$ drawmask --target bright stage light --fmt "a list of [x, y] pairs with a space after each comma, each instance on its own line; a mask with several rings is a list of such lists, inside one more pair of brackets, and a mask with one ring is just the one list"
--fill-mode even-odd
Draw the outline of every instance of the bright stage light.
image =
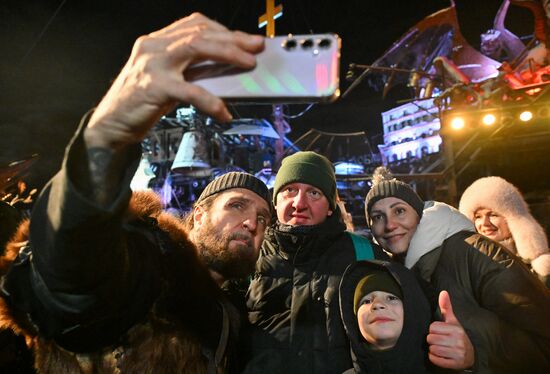
[[495, 124], [496, 120], [496, 116], [494, 114], [490, 113], [489, 114], [485, 114], [482, 118], [482, 123], [487, 126], [491, 126], [491, 125]]
[[526, 122], [530, 121], [533, 117], [533, 113], [531, 111], [527, 110], [520, 113], [519, 118], [521, 121]]
[[465, 126], [465, 122], [463, 118], [461, 117], [456, 117], [452, 119], [450, 123], [451, 127], [455, 130], [460, 130], [464, 128]]

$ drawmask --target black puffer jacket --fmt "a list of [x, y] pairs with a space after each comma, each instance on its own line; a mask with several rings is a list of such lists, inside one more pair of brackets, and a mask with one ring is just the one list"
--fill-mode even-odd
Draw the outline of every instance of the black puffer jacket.
[[550, 292], [526, 267], [520, 259], [502, 246], [481, 235], [463, 228], [465, 222], [471, 227], [471, 222], [454, 208], [442, 203], [428, 201], [425, 205], [422, 218], [411, 241], [404, 263], [434, 288], [432, 305], [437, 306], [437, 296], [440, 291], [447, 290], [450, 296], [454, 313], [466, 331], [474, 347], [475, 356], [474, 373], [550, 373]]
[[[338, 373], [352, 367], [348, 341], [340, 318], [338, 292], [341, 276], [348, 265], [355, 260], [355, 252], [352, 241], [340, 219], [340, 213], [338, 209], [323, 223], [316, 226], [288, 226], [277, 223], [273, 228], [268, 229], [257, 265], [257, 270], [247, 294], [247, 304], [251, 326], [249, 362], [245, 372], [252, 373]], [[375, 258], [387, 259], [384, 252], [377, 246], [373, 246]]]
[[[348, 336], [350, 340], [354, 369], [348, 373], [412, 373], [419, 374], [427, 372], [428, 352], [426, 340], [431, 318], [430, 305], [415, 277], [414, 273], [398, 263], [392, 262], [382, 262], [360, 261], [350, 265], [343, 276], [340, 288], [340, 304], [342, 319]], [[400, 284], [403, 296], [404, 321], [402, 332], [396, 344], [393, 348], [384, 351], [374, 350], [365, 340], [360, 333], [354, 309], [354, 293], [358, 282], [373, 270], [382, 270], [387, 272]]]
[[464, 231], [451, 235], [441, 246], [422, 256], [412, 268], [438, 291], [447, 290], [450, 294], [454, 312], [468, 334], [475, 349], [475, 362], [474, 371], [481, 373], [550, 373], [550, 293], [540, 281], [530, 273], [521, 260], [496, 243], [479, 234]]

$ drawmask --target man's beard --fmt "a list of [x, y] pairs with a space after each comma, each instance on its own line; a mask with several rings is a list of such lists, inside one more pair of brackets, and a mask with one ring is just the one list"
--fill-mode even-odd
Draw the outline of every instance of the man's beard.
[[[226, 279], [244, 278], [251, 274], [254, 270], [257, 258], [256, 256], [252, 238], [244, 232], [236, 232], [227, 234], [219, 233], [209, 220], [195, 233], [195, 243], [199, 251], [199, 256], [203, 262], [210, 269], [220, 274]], [[232, 240], [244, 240], [248, 244], [234, 242], [232, 248], [228, 248]]]

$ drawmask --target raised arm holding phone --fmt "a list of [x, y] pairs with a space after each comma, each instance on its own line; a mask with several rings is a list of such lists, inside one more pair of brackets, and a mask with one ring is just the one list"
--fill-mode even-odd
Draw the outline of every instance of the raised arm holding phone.
[[219, 121], [229, 121], [231, 116], [222, 100], [184, 79], [184, 71], [191, 65], [208, 60], [249, 68], [255, 65], [255, 54], [263, 49], [263, 37], [232, 31], [200, 14], [194, 14], [137, 40], [128, 61], [105, 96], [91, 115], [86, 116], [68, 148], [61, 170], [45, 188], [37, 202], [30, 221], [21, 226], [3, 259], [0, 310], [2, 325], [24, 335], [35, 352], [35, 366], [39, 373], [124, 372], [229, 372], [238, 370], [235, 342], [239, 327], [239, 314], [224, 296], [221, 288], [226, 280], [247, 277], [252, 271], [271, 215], [269, 193], [264, 183], [247, 173], [228, 173], [211, 182], [205, 189], [185, 222], [162, 212], [160, 201], [153, 195], [132, 194], [129, 185], [141, 155], [139, 143], [158, 119], [180, 103], [187, 103]]

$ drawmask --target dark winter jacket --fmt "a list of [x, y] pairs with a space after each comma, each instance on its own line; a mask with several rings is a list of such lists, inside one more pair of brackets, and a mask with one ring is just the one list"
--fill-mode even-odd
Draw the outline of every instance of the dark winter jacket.
[[[424, 213], [410, 246], [405, 261], [407, 265], [409, 256], [420, 259], [409, 264], [420, 277], [429, 282], [436, 292], [447, 290], [450, 295], [454, 313], [467, 332], [475, 349], [475, 364], [473, 370], [480, 373], [509, 373], [514, 372], [537, 373], [548, 373], [550, 368], [550, 292], [526, 267], [521, 260], [505, 248], [481, 235], [470, 231], [456, 231], [449, 228], [441, 229], [445, 222], [439, 218], [433, 222], [429, 222], [438, 215], [428, 210], [438, 207], [432, 203], [427, 201]], [[421, 243], [433, 243], [433, 238], [439, 234], [428, 228], [432, 226], [439, 226], [441, 232], [447, 232], [436, 247], [429, 246], [421, 247]], [[449, 209], [446, 215], [459, 214], [456, 210], [439, 203], [442, 209]], [[421, 235], [429, 235], [430, 239], [423, 239]], [[437, 305], [436, 297], [433, 303]]]
[[[26, 335], [35, 350], [37, 369], [42, 373], [147, 373], [214, 372], [227, 368], [228, 347], [236, 335], [238, 319], [205, 268], [198, 259], [196, 250], [187, 237], [181, 220], [161, 212], [160, 200], [149, 195], [135, 194], [130, 202], [131, 190], [123, 187], [113, 205], [106, 210], [96, 206], [76, 187], [72, 175], [79, 173], [74, 168], [85, 163], [81, 136], [77, 136], [69, 150], [63, 169], [45, 189], [36, 203], [30, 223], [30, 243], [28, 239], [28, 224], [20, 228], [17, 241], [11, 244], [6, 255], [0, 263], [7, 273], [2, 280], [0, 311], [0, 323]], [[135, 169], [129, 168], [121, 185], [127, 187]]]
[[[325, 222], [316, 226], [288, 226], [277, 223], [266, 232], [266, 238], [262, 247], [255, 274], [248, 291], [247, 302], [251, 327], [249, 344], [250, 354], [246, 373], [338, 373], [352, 367], [348, 341], [340, 318], [338, 292], [341, 276], [348, 265], [356, 259], [351, 237], [346, 233], [338, 209]], [[375, 258], [388, 258], [379, 247], [374, 246]]]
[[[350, 340], [354, 369], [345, 373], [410, 373], [419, 374], [427, 372], [428, 352], [426, 339], [431, 319], [431, 312], [430, 305], [413, 272], [395, 262], [382, 262], [360, 261], [349, 266], [342, 278], [340, 289], [340, 302], [341, 314], [345, 329]], [[382, 351], [373, 349], [366, 341], [361, 334], [354, 309], [354, 295], [356, 287], [359, 281], [374, 269], [382, 270], [388, 272], [402, 288], [404, 317], [403, 330], [394, 348]]]

